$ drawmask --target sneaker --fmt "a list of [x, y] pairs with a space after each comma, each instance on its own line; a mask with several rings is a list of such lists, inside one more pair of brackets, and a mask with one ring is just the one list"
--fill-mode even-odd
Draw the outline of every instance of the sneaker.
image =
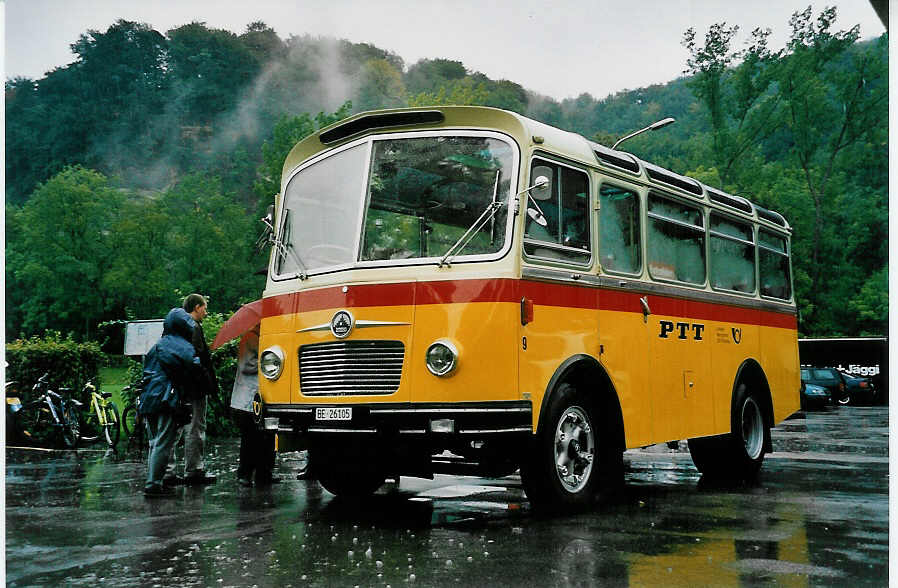
[[176, 494], [172, 487], [157, 484], [150, 486], [144, 488], [144, 496], [147, 498], [172, 497]]
[[174, 486], [183, 485], [185, 482], [185, 478], [176, 474], [168, 475], [163, 478], [163, 486], [167, 486], [170, 487]]
[[209, 475], [202, 471], [200, 471], [187, 475], [185, 478], [185, 484], [189, 486], [198, 485], [203, 485], [215, 483], [217, 479], [216, 476]]

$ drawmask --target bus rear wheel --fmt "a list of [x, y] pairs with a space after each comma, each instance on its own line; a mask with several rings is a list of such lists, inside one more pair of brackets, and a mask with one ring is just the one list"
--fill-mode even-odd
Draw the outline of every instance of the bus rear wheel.
[[697, 469], [705, 476], [716, 478], [748, 480], [757, 476], [763, 462], [766, 442], [769, 437], [769, 430], [766, 424], [758, 395], [749, 391], [743, 382], [737, 389], [731, 420], [731, 433], [717, 436], [689, 439], [688, 443], [692, 459]]
[[521, 468], [522, 484], [534, 509], [548, 511], [561, 511], [578, 509], [589, 505], [599, 490], [603, 479], [619, 477], [622, 481], [622, 470], [619, 466], [622, 462], [622, 453], [613, 449], [607, 427], [600, 427], [595, 404], [587, 395], [568, 383], [562, 383], [547, 406], [546, 420], [534, 439], [533, 448]]

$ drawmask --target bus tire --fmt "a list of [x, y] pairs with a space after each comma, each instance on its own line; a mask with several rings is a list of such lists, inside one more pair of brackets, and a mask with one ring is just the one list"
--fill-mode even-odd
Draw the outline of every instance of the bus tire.
[[521, 472], [523, 486], [534, 509], [544, 511], [570, 511], [588, 506], [602, 486], [601, 482], [604, 476], [615, 485], [618, 480], [622, 481], [622, 452], [615, 449], [609, 429], [600, 423], [595, 403], [587, 395], [568, 383], [561, 383], [547, 406], [544, 424], [534, 437], [530, 457], [523, 462]]
[[309, 469], [325, 490], [338, 497], [362, 498], [371, 495], [384, 483], [386, 476], [377, 469], [372, 468], [370, 463], [366, 463], [359, 459], [348, 459], [346, 454], [340, 454], [336, 452], [319, 449], [309, 449]]
[[731, 418], [731, 432], [724, 435], [689, 439], [688, 443], [691, 456], [696, 468], [705, 476], [712, 478], [750, 480], [757, 476], [764, 459], [769, 430], [764, 418], [761, 400], [757, 394], [750, 391], [744, 383], [740, 383], [736, 391]]

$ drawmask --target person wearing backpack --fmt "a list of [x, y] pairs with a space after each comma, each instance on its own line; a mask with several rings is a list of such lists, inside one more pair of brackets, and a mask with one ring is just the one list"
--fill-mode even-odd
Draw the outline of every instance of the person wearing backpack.
[[145, 356], [139, 410], [146, 423], [149, 440], [148, 471], [143, 494], [148, 498], [161, 497], [174, 495], [174, 489], [163, 485], [163, 480], [170, 453], [180, 428], [190, 416], [192, 409], [187, 402], [187, 392], [195, 387], [205, 373], [195, 352], [192, 339], [196, 324], [192, 317], [182, 308], [172, 308], [164, 320], [162, 337]]

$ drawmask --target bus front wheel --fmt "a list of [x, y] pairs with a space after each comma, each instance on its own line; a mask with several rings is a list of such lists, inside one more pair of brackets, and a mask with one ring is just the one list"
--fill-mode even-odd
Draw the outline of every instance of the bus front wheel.
[[529, 499], [534, 508], [540, 510], [570, 510], [588, 506], [600, 487], [600, 480], [604, 477], [615, 477], [617, 468], [609, 467], [621, 462], [622, 453], [613, 449], [608, 429], [599, 423], [595, 402], [585, 394], [570, 384], [562, 383], [548, 404], [544, 425], [534, 438], [529, 458], [524, 460], [521, 471], [523, 485]]
[[743, 382], [737, 389], [731, 421], [731, 433], [709, 437], [689, 439], [688, 443], [692, 459], [697, 469], [705, 476], [713, 478], [720, 478], [748, 480], [754, 478], [760, 470], [765, 454], [765, 446], [769, 435], [769, 431], [764, 419], [759, 396], [751, 392]]
[[333, 451], [321, 448], [309, 450], [309, 467], [314, 476], [325, 490], [339, 497], [363, 498], [372, 494], [384, 483], [386, 476], [369, 461], [364, 460], [357, 456], [347, 447], [345, 451]]

